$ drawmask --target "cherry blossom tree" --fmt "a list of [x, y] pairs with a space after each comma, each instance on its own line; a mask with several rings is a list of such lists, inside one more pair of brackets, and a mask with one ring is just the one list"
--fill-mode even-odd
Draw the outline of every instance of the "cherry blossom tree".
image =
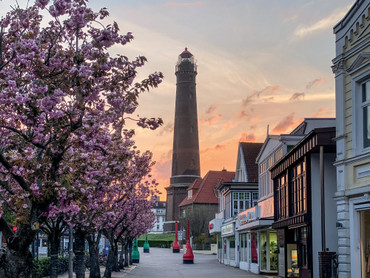
[[[146, 60], [143, 56], [130, 61], [125, 55], [110, 56], [109, 49], [115, 45], [124, 45], [134, 39], [131, 33], [121, 35], [117, 24], [103, 25], [103, 21], [110, 14], [104, 8], [97, 12], [89, 8], [85, 0], [36, 0], [35, 4], [27, 8], [15, 7], [0, 21], [0, 230], [4, 234], [8, 249], [1, 255], [0, 270], [7, 277], [29, 277], [32, 264], [32, 256], [28, 249], [35, 237], [34, 224], [44, 223], [55, 213], [65, 212], [72, 217], [82, 209], [77, 202], [80, 198], [77, 194], [85, 194], [86, 184], [99, 184], [96, 176], [103, 177], [110, 171], [104, 161], [106, 146], [111, 146], [116, 137], [123, 141], [128, 140], [133, 132], [125, 129], [128, 117], [137, 121], [138, 126], [154, 129], [162, 123], [160, 119], [150, 118], [136, 118], [131, 116], [137, 108], [139, 95], [160, 83], [163, 77], [161, 73], [154, 73], [139, 82], [135, 82], [137, 70], [145, 64]], [[2, 217], [4, 207], [10, 210], [16, 219], [14, 223], [19, 228], [14, 233], [10, 225]], [[71, 179], [81, 172], [86, 179], [84, 183]], [[75, 162], [85, 156], [90, 162], [84, 166]], [[86, 150], [94, 150], [93, 157]], [[86, 167], [100, 163], [100, 167]], [[70, 190], [71, 186], [79, 190]]]

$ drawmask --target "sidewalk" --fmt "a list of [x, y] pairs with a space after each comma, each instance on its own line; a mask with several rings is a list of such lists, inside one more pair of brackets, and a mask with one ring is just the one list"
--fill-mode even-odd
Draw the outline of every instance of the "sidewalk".
[[[112, 278], [121, 278], [125, 277], [127, 273], [128, 273], [137, 267], [135, 266], [137, 265], [132, 265], [128, 267], [125, 267], [125, 269], [120, 271], [121, 272], [112, 272]], [[58, 275], [58, 278], [69, 278], [69, 277], [68, 273], [65, 273], [61, 275]], [[101, 276], [102, 278], [105, 270], [105, 267], [103, 267], [99, 270], [101, 270]], [[85, 273], [85, 278], [88, 278], [90, 273], [88, 269], [87, 270]], [[76, 277], [75, 273], [73, 273], [73, 277], [75, 278]]]

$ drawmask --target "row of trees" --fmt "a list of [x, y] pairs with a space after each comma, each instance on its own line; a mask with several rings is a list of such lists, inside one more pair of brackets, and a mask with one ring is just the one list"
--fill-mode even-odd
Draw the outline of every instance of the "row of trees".
[[[34, 4], [26, 8], [14, 7], [0, 21], [0, 230], [6, 239], [7, 247], [0, 255], [0, 277], [29, 277], [32, 269], [32, 255], [28, 250], [35, 237], [35, 227], [40, 226], [49, 236], [51, 247], [51, 277], [56, 277], [56, 263], [61, 233], [66, 225], [73, 227], [75, 236], [76, 277], [84, 277], [84, 249], [85, 239], [89, 244], [91, 272], [89, 277], [100, 277], [97, 242], [102, 234], [110, 241], [111, 249], [104, 277], [110, 277], [111, 270], [116, 270], [118, 242], [124, 240], [124, 245], [145, 231], [153, 221], [153, 215], [150, 211], [151, 204], [148, 200], [151, 195], [156, 194], [155, 183], [149, 175], [152, 164], [151, 153], [138, 151], [133, 140], [134, 130], [127, 128], [127, 120], [136, 121], [140, 127], [154, 129], [163, 123], [161, 119], [133, 117], [140, 94], [158, 85], [163, 79], [162, 73], [155, 73], [136, 83], [137, 70], [146, 63], [145, 56], [130, 60], [123, 55], [111, 56], [108, 49], [117, 45], [124, 45], [133, 39], [131, 32], [121, 36], [117, 23], [104, 25], [109, 12], [104, 8], [97, 12], [88, 7], [87, 0], [36, 0]], [[11, 215], [14, 221], [9, 224], [8, 217], [2, 217], [4, 212]], [[15, 233], [12, 229], [12, 224], [18, 227]]]

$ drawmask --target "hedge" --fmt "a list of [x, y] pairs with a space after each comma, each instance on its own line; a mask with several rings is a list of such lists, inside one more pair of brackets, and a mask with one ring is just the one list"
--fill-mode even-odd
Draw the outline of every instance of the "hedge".
[[[50, 276], [50, 257], [42, 257], [38, 259], [34, 259], [34, 274], [36, 274], [38, 278], [39, 277], [45, 277]], [[58, 275], [64, 273], [68, 271], [68, 257], [59, 257], [58, 260]]]
[[[150, 247], [154, 247], [169, 248], [171, 247], [173, 242], [174, 242], [175, 235], [173, 234], [147, 234], [149, 245]], [[145, 242], [145, 235], [141, 235], [138, 240], [138, 246], [142, 248]]]

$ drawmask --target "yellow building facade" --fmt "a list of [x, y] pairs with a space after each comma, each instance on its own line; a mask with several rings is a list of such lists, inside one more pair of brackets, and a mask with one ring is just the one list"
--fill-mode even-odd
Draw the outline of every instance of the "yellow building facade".
[[337, 170], [337, 190], [335, 199], [337, 203], [338, 253], [338, 277], [370, 277], [370, 0], [357, 0], [347, 14], [334, 28], [336, 39], [336, 56], [333, 62], [333, 70], [336, 82], [336, 139], [337, 149], [335, 166]]

